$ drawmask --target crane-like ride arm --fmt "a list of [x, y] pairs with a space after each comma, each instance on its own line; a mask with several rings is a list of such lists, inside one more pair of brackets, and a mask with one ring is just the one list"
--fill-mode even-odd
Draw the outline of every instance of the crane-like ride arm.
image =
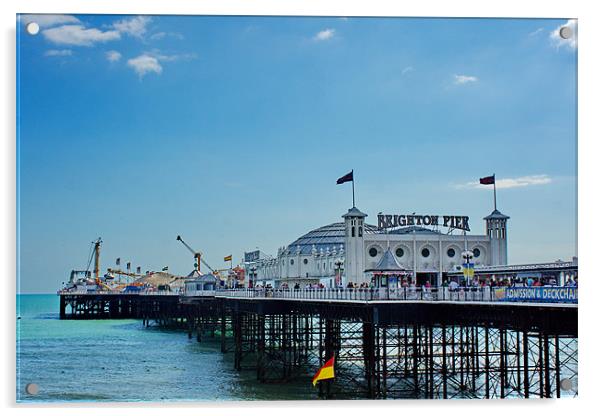
[[200, 264], [202, 263], [213, 273], [215, 273], [215, 271], [202, 257], [202, 253], [193, 249], [182, 239], [180, 235], [177, 236], [177, 241], [180, 241], [193, 255], [195, 259], [197, 272], [198, 271], [200, 274]]

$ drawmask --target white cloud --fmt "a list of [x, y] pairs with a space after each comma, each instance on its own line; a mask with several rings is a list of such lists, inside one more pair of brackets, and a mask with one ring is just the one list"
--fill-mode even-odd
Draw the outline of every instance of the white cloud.
[[171, 62], [181, 60], [187, 60], [196, 59], [197, 55], [194, 53], [187, 53], [167, 55], [160, 52], [160, 50], [155, 48], [149, 51], [144, 52], [144, 56], [145, 55], [151, 56], [157, 58], [157, 60], [167, 62]]
[[458, 74], [454, 75], [454, 84], [459, 85], [465, 84], [478, 81], [478, 79], [476, 76], [460, 75], [456, 75]]
[[407, 66], [402, 70], [401, 74], [404, 75], [415, 70], [414, 69], [412, 66]]
[[120, 60], [122, 56], [120, 52], [113, 50], [106, 52], [105, 57], [106, 55], [106, 59], [110, 62], [116, 62]]
[[72, 45], [77, 46], [92, 46], [98, 42], [105, 42], [120, 39], [120, 34], [116, 31], [106, 31], [104, 32], [95, 28], [86, 29], [83, 25], [62, 25], [64, 26], [55, 27], [41, 31], [42, 33], [47, 40], [56, 44]]
[[51, 49], [52, 50], [47, 50], [44, 54], [44, 56], [52, 57], [57, 56], [70, 56], [72, 55], [72, 51], [68, 49], [59, 50]]
[[173, 62], [183, 60], [197, 59], [197, 55], [194, 53], [188, 53], [167, 55], [162, 53], [157, 49], [148, 51], [137, 57], [127, 61], [127, 65], [129, 66], [141, 77], [150, 72], [154, 72], [161, 75], [163, 69], [161, 62]]
[[154, 71], [157, 75], [162, 73], [162, 67], [157, 57], [152, 56], [147, 54], [143, 54], [135, 58], [129, 59], [126, 64], [131, 67], [139, 76], [141, 78], [146, 74]]
[[[566, 23], [559, 26], [550, 33], [550, 40], [552, 43], [552, 45], [559, 49], [563, 47], [573, 50], [577, 48], [577, 20], [573, 19], [569, 19]], [[563, 39], [560, 35], [560, 29], [565, 26], [570, 28], [572, 32], [572, 36], [568, 39]]]
[[157, 32], [159, 33], [155, 33], [148, 38], [151, 40], [160, 40], [166, 37], [167, 33], [165, 32]]
[[34, 22], [38, 24], [40, 28], [47, 28], [58, 25], [70, 24], [74, 24], [81, 23], [76, 17], [70, 15], [52, 14], [30, 14], [20, 16], [21, 21], [25, 26], [29, 23]]
[[113, 27], [118, 31], [122, 33], [126, 33], [131, 36], [140, 38], [147, 32], [146, 26], [152, 21], [151, 17], [147, 16], [136, 16], [131, 18], [118, 21], [113, 24]]
[[539, 28], [532, 32], [530, 32], [528, 36], [533, 37], [533, 36], [537, 36], [539, 34], [544, 31], [544, 29], [540, 27], [541, 28]]
[[[521, 188], [531, 186], [543, 185], [551, 183], [552, 179], [546, 174], [539, 175], [532, 175], [513, 178], [496, 178], [496, 188], [501, 189]], [[457, 189], [465, 189], [469, 188], [476, 189], [490, 189], [492, 185], [481, 185], [478, 181], [461, 184], [456, 186]]]
[[334, 36], [335, 32], [335, 29], [326, 29], [319, 32], [315, 35], [313, 39], [317, 41], [324, 41], [330, 39]]
[[183, 40], [184, 38], [185, 37], [181, 34], [176, 32], [160, 32], [152, 34], [149, 38], [151, 40], [159, 40], [163, 39], [167, 37], [172, 37], [176, 39]]

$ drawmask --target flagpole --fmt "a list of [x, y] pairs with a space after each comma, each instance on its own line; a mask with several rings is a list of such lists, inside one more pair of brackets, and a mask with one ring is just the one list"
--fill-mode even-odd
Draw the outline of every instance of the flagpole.
[[495, 173], [493, 174], [494, 180], [494, 210], [497, 210], [497, 206], [496, 193], [496, 188]]
[[354, 179], [353, 168], [352, 170], [352, 193], [353, 207], [355, 207], [355, 201], [354, 184]]

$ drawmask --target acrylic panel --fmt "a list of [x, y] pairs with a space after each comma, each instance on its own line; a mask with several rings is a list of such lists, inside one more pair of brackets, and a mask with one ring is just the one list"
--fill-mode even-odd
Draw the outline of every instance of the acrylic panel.
[[121, 15], [33, 15], [17, 15], [17, 176], [18, 256], [16, 401], [21, 402], [136, 402], [277, 400], [494, 399], [571, 398], [578, 395], [577, 137], [577, 21], [572, 19]]

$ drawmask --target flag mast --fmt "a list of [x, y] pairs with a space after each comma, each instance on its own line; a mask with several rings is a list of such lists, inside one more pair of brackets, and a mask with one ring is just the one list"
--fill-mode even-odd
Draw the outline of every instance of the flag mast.
[[494, 182], [493, 180], [494, 190], [494, 210], [497, 210], [496, 190], [496, 185], [495, 176], [495, 172], [493, 175]]
[[352, 199], [353, 205], [351, 206], [355, 207], [355, 200], [354, 183], [354, 179], [353, 168], [352, 171]]
[[352, 183], [352, 201], [354, 209], [355, 207], [355, 198], [354, 175], [354, 171], [352, 170], [347, 174], [337, 179], [336, 183], [338, 185], [351, 181]]

